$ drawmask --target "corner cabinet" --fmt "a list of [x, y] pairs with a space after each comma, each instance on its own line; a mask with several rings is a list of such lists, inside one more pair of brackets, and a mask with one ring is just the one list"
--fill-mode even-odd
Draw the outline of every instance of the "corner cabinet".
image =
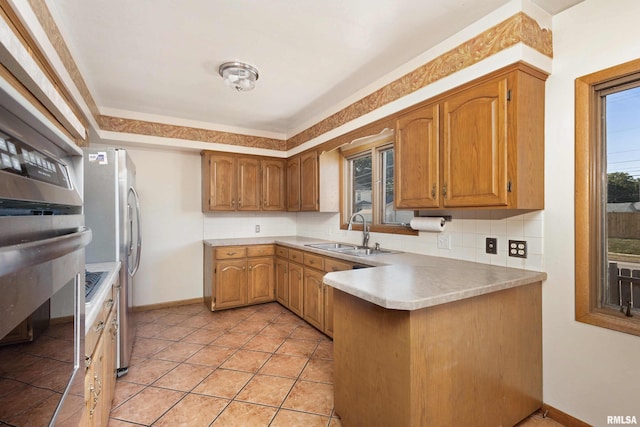
[[522, 64], [518, 64], [442, 95], [428, 103], [412, 109], [399, 117], [396, 122], [397, 139], [396, 143], [398, 167], [395, 174], [396, 205], [397, 209], [469, 208], [544, 209], [544, 96], [546, 75]]
[[313, 150], [287, 159], [287, 211], [302, 211], [339, 212], [339, 192], [335, 190], [339, 187], [339, 175], [340, 155], [337, 150], [320, 152]]
[[258, 211], [263, 210], [272, 211], [285, 210], [285, 190], [286, 186], [285, 175], [285, 160], [274, 158], [262, 158], [258, 156], [244, 156], [218, 152], [204, 151], [202, 155], [202, 208], [203, 212], [212, 211]]

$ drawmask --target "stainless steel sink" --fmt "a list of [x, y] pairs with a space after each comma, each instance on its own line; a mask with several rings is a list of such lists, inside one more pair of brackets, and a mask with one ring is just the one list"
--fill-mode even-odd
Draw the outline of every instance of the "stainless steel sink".
[[384, 249], [364, 248], [359, 248], [335, 250], [333, 252], [338, 252], [346, 255], [363, 256], [386, 254], [398, 253], [397, 251], [393, 251]]
[[307, 244], [306, 246], [338, 253], [355, 256], [365, 256], [397, 253], [399, 252], [385, 249], [365, 248], [350, 244], [334, 242], [327, 243]]
[[334, 251], [348, 249], [357, 249], [356, 245], [347, 244], [334, 242], [333, 242], [328, 243], [309, 244], [305, 245], [307, 246], [319, 249], [330, 250]]

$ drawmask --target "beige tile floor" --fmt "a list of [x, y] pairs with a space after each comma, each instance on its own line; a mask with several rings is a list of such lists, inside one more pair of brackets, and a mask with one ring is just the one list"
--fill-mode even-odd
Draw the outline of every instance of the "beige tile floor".
[[[138, 325], [129, 373], [118, 379], [108, 427], [143, 425], [148, 426], [273, 426], [334, 426], [341, 426], [340, 421], [333, 411], [333, 345], [331, 340], [278, 304], [270, 303], [251, 307], [211, 312], [202, 304], [197, 304], [146, 311], [135, 314]], [[518, 427], [559, 427], [557, 423], [534, 414]]]

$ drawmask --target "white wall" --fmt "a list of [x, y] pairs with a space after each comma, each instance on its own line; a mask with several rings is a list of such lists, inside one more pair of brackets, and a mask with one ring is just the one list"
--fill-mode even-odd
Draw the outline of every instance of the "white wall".
[[[136, 166], [137, 180], [136, 184], [141, 201], [143, 244], [140, 267], [135, 279], [134, 306], [144, 306], [167, 302], [181, 301], [202, 297], [203, 271], [202, 239], [287, 235], [296, 235], [296, 213], [220, 213], [202, 214], [201, 209], [201, 167], [199, 151], [182, 151], [160, 148], [148, 148], [119, 144], [129, 152]], [[255, 233], [255, 225], [260, 225], [260, 233]]]
[[189, 152], [131, 147], [125, 147], [136, 165], [136, 186], [140, 196], [142, 233], [143, 244], [139, 271], [135, 277], [133, 301], [134, 306], [142, 306], [171, 301], [178, 301], [202, 297], [203, 258], [202, 241], [202, 228], [200, 168], [200, 155], [196, 152]]
[[595, 426], [607, 425], [606, 415], [635, 415], [640, 423], [640, 337], [633, 336], [575, 322], [574, 299], [574, 164], [574, 82], [577, 77], [640, 57], [640, 3], [636, 0], [588, 0], [555, 17], [553, 24], [554, 53], [553, 72], [547, 83], [546, 124], [546, 202], [544, 232], [545, 267], [549, 278], [543, 285], [543, 346], [544, 402]]

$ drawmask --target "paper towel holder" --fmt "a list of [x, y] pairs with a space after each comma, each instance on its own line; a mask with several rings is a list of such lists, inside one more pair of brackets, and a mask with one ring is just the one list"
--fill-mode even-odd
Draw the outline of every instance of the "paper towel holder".
[[[413, 217], [416, 218], [442, 218], [447, 222], [452, 222], [452, 216], [450, 215], [417, 215]], [[401, 226], [409, 228], [411, 228], [409, 221], [408, 223], [401, 223]]]
[[442, 218], [446, 221], [444, 222], [452, 222], [452, 216], [450, 215], [423, 215], [425, 216], [418, 215], [417, 218]]

